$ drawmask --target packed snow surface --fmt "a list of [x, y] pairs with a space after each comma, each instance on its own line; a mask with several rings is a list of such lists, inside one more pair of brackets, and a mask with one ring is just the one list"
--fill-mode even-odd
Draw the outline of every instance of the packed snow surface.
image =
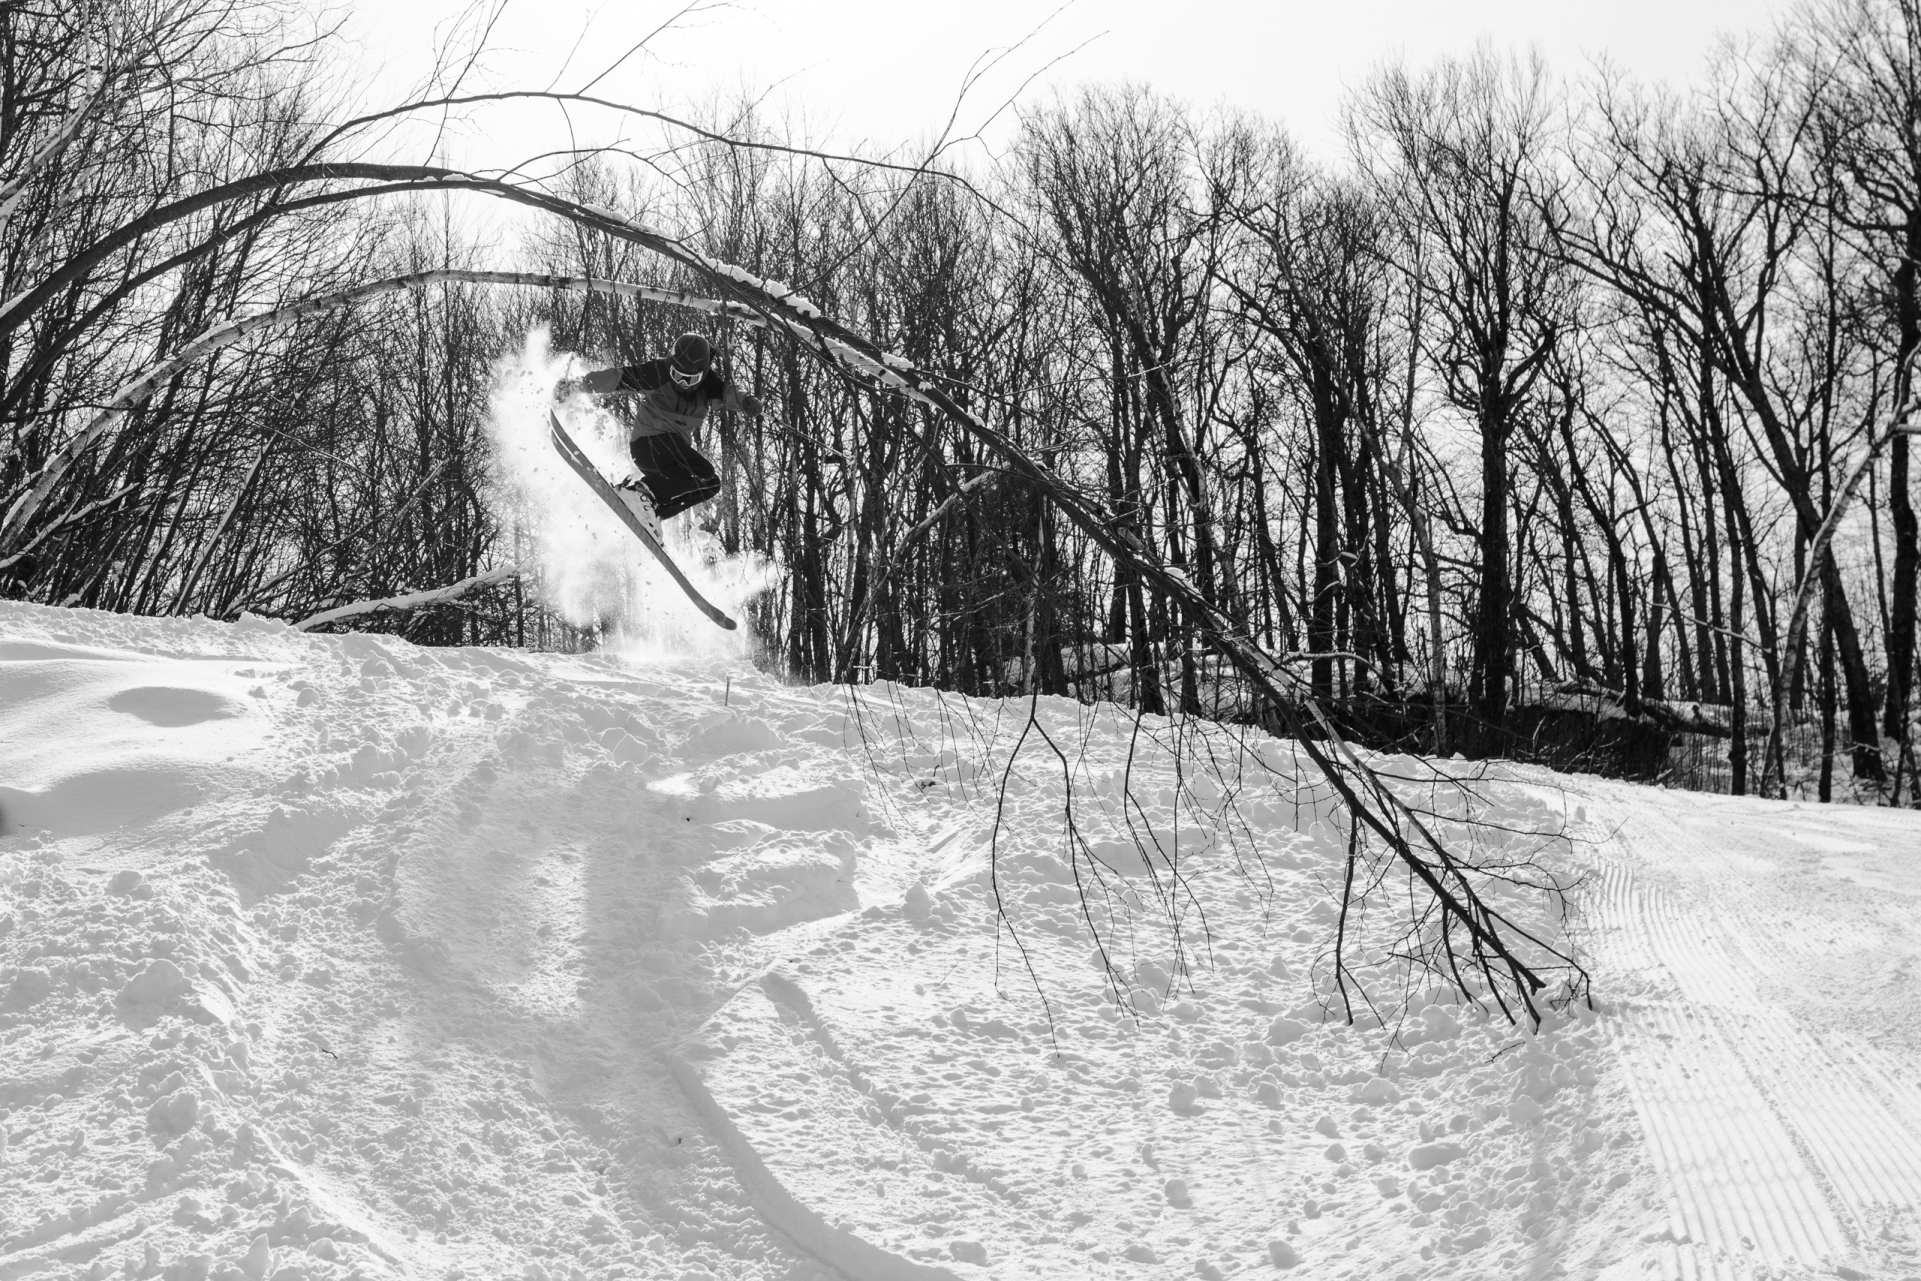
[[[1522, 856], [1578, 887], [1566, 920], [1517, 895], [1502, 904], [1591, 963], [1598, 999], [1521, 1030], [1365, 956], [1361, 972], [1389, 1020], [1339, 1018], [1326, 969], [1345, 857], [1344, 816], [1286, 743], [1047, 700], [978, 703], [918, 690], [785, 688], [742, 663], [421, 649], [390, 639], [0, 605], [0, 1276], [238, 1278], [1143, 1278], [1876, 1277], [1920, 1276], [1921, 1108], [1914, 814], [1704, 798], [1514, 769], [1478, 770], [1448, 834], [1491, 858]], [[1070, 803], [1082, 857], [1062, 841]]]

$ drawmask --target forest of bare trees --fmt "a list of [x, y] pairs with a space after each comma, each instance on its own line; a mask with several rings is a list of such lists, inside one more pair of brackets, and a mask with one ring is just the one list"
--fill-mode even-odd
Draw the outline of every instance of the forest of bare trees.
[[[1028, 106], [1000, 164], [964, 175], [790, 150], [777, 123], [746, 112], [664, 123], [658, 151], [570, 154], [544, 178], [464, 172], [388, 155], [381, 107], [340, 104], [340, 51], [301, 9], [267, 3], [149, 0], [93, 5], [28, 1], [0, 11], [0, 595], [69, 607], [300, 621], [332, 608], [466, 581], [520, 561], [519, 531], [487, 502], [487, 406], [496, 362], [535, 329], [595, 362], [642, 360], [687, 327], [708, 331], [768, 414], [708, 425], [724, 491], [694, 516], [728, 553], [764, 556], [779, 572], [748, 612], [763, 664], [797, 681], [893, 680], [970, 692], [1113, 698], [1147, 711], [1271, 719], [1273, 698], [1202, 641], [1222, 620], [1289, 664], [1351, 737], [1446, 755], [1529, 755], [1566, 715], [1701, 745], [1724, 789], [1915, 803], [1917, 529], [1908, 418], [1921, 319], [1921, 0], [1823, 0], [1721, 55], [1684, 89], [1497, 52], [1379, 71], [1343, 104], [1346, 159], [1313, 158], [1274, 121], [1192, 108], [1135, 85], [1093, 86]], [[714, 294], [709, 259], [789, 284], [827, 315], [923, 370], [944, 396], [1104, 512], [1101, 538], [949, 416], [844, 375], [773, 324], [566, 285], [584, 278]], [[595, 637], [555, 615], [530, 570], [411, 612], [358, 620], [424, 642], [586, 646]], [[505, 247], [473, 235], [463, 205], [493, 196], [547, 213]], [[1191, 593], [1104, 549], [1107, 537], [1148, 548]], [[619, 219], [670, 230], [678, 259], [619, 235]], [[462, 98], [457, 66], [408, 106]], [[347, 295], [256, 326], [226, 322]]]

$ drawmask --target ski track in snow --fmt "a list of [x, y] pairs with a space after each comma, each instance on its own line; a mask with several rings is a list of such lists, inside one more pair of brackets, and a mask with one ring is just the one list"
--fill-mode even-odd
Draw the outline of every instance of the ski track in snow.
[[1883, 810], [1824, 808], [1600, 785], [1607, 818], [1593, 824], [1599, 884], [1587, 907], [1601, 980], [1644, 985], [1609, 1022], [1656, 1162], [1669, 1183], [1669, 1223], [1658, 1236], [1658, 1275], [1670, 1278], [1743, 1278], [1778, 1275], [1911, 1276], [1921, 1272], [1921, 1093], [1916, 1082], [1916, 1004], [1908, 977], [1917, 949], [1921, 816]]
[[[1913, 889], [1899, 853], [1921, 848], [1909, 817], [1869, 811], [1808, 812], [1578, 781], [1600, 816], [1561, 841], [1562, 780], [1493, 766], [1476, 802], [1513, 831], [1475, 837], [1590, 877], [1576, 936], [1594, 950], [1604, 1017], [1577, 1010], [1532, 1034], [1418, 991], [1392, 1051], [1381, 1027], [1326, 1019], [1325, 954], [1345, 848], [1328, 798], [1274, 739], [1194, 741], [1221, 772], [1200, 778], [1117, 715], [1044, 698], [1030, 707], [1055, 741], [1078, 751], [1075, 818], [1098, 864], [1062, 861], [1060, 764], [1030, 733], [994, 834], [995, 791], [1029, 709], [877, 685], [859, 691], [785, 688], [739, 664], [630, 665], [609, 657], [422, 649], [383, 637], [299, 635], [275, 623], [143, 619], [0, 604], [0, 1281], [31, 1276], [223, 1281], [431, 1278], [936, 1281], [1028, 1277], [1594, 1278], [1912, 1276], [1921, 1144]], [[1076, 884], [1098, 874], [1096, 915], [1113, 970], [1099, 968]], [[1183, 920], [1178, 953], [1154, 902], [1162, 888]], [[1126, 821], [1166, 852], [1144, 866]], [[1539, 909], [1509, 895], [1500, 905], [1547, 930]], [[1224, 783], [1246, 823], [1223, 827]]]

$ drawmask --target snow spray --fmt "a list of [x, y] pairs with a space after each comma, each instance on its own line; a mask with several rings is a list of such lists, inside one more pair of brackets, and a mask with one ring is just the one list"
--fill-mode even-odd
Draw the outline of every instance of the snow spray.
[[[577, 396], [557, 405], [552, 396], [558, 381], [581, 370], [577, 357], [552, 351], [546, 327], [535, 327], [519, 347], [496, 360], [487, 425], [494, 452], [488, 504], [511, 537], [521, 564], [537, 570], [526, 578], [547, 605], [576, 627], [601, 627], [607, 650], [646, 659], [747, 657], [747, 633], [720, 630], [697, 611], [622, 522], [569, 469], [550, 443], [547, 416], [551, 409], [603, 474], [616, 481], [633, 473], [625, 425], [588, 397]], [[711, 538], [690, 527], [689, 517], [666, 522], [664, 546], [685, 574], [709, 599], [737, 618], [743, 602], [770, 584], [772, 567], [760, 556], [722, 557]]]

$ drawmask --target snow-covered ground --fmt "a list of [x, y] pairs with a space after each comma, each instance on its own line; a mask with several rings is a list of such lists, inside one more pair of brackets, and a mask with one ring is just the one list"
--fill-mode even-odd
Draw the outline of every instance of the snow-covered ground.
[[[659, 662], [414, 647], [390, 639], [0, 605], [0, 1276], [563, 1278], [1312, 1277], [1876, 1277], [1921, 1276], [1917, 815], [1736, 801], [1500, 769], [1475, 785], [1484, 831], [1582, 884], [1564, 939], [1591, 959], [1600, 1013], [1575, 1007], [1530, 1033], [1417, 987], [1390, 1028], [1325, 1020], [1325, 959], [1344, 856], [1340, 816], [1275, 740], [1205, 732], [1170, 751], [1170, 728], [1059, 702], [979, 704], [917, 690], [788, 689], [736, 662]], [[1074, 819], [1109, 880], [1091, 888], [1099, 951], [1062, 848], [1063, 760], [1073, 772]], [[1127, 816], [1179, 859], [1147, 868], [1125, 836]]]

